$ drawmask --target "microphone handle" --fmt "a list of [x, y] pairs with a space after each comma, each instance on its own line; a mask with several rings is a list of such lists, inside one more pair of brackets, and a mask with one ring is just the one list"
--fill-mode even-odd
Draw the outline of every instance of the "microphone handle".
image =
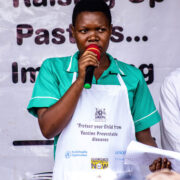
[[91, 88], [92, 81], [95, 67], [93, 66], [88, 66], [86, 69], [86, 73], [85, 77], [84, 88], [88, 89]]

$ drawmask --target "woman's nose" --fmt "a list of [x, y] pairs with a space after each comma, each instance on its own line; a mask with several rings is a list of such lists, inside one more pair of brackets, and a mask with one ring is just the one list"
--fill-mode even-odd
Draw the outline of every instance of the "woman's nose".
[[92, 31], [89, 35], [88, 40], [89, 42], [98, 41], [99, 41], [99, 38], [96, 32], [94, 31]]

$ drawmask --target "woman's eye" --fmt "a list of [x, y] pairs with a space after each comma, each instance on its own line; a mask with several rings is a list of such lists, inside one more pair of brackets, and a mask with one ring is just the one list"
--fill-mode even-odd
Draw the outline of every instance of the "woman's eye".
[[103, 32], [107, 29], [103, 28], [99, 28], [98, 30], [99, 32]]
[[86, 29], [83, 29], [78, 32], [85, 34], [87, 31]]

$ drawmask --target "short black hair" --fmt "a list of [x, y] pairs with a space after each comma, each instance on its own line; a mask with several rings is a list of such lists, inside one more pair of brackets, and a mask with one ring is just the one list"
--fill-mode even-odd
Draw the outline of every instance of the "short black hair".
[[92, 12], [100, 12], [104, 13], [104, 14], [107, 18], [109, 22], [110, 25], [112, 20], [112, 19], [110, 10], [108, 6], [105, 2], [104, 0], [81, 0], [79, 1], [78, 1], [74, 8], [72, 16], [72, 23], [74, 27], [75, 25], [75, 24], [78, 14], [80, 14], [80, 13], [85, 11]]

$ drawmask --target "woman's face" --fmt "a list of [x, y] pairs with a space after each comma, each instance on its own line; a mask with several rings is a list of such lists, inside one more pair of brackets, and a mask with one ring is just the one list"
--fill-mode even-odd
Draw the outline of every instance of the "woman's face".
[[106, 16], [101, 12], [88, 12], [84, 11], [86, 12], [82, 12], [77, 16], [76, 20], [75, 25], [72, 29], [73, 31], [73, 35], [76, 41], [77, 46], [80, 52], [81, 53], [82, 53], [86, 50], [87, 46], [91, 44], [95, 44], [99, 46], [101, 53], [101, 55], [105, 54], [106, 51], [108, 47], [111, 34], [112, 27], [109, 24], [109, 22]]

